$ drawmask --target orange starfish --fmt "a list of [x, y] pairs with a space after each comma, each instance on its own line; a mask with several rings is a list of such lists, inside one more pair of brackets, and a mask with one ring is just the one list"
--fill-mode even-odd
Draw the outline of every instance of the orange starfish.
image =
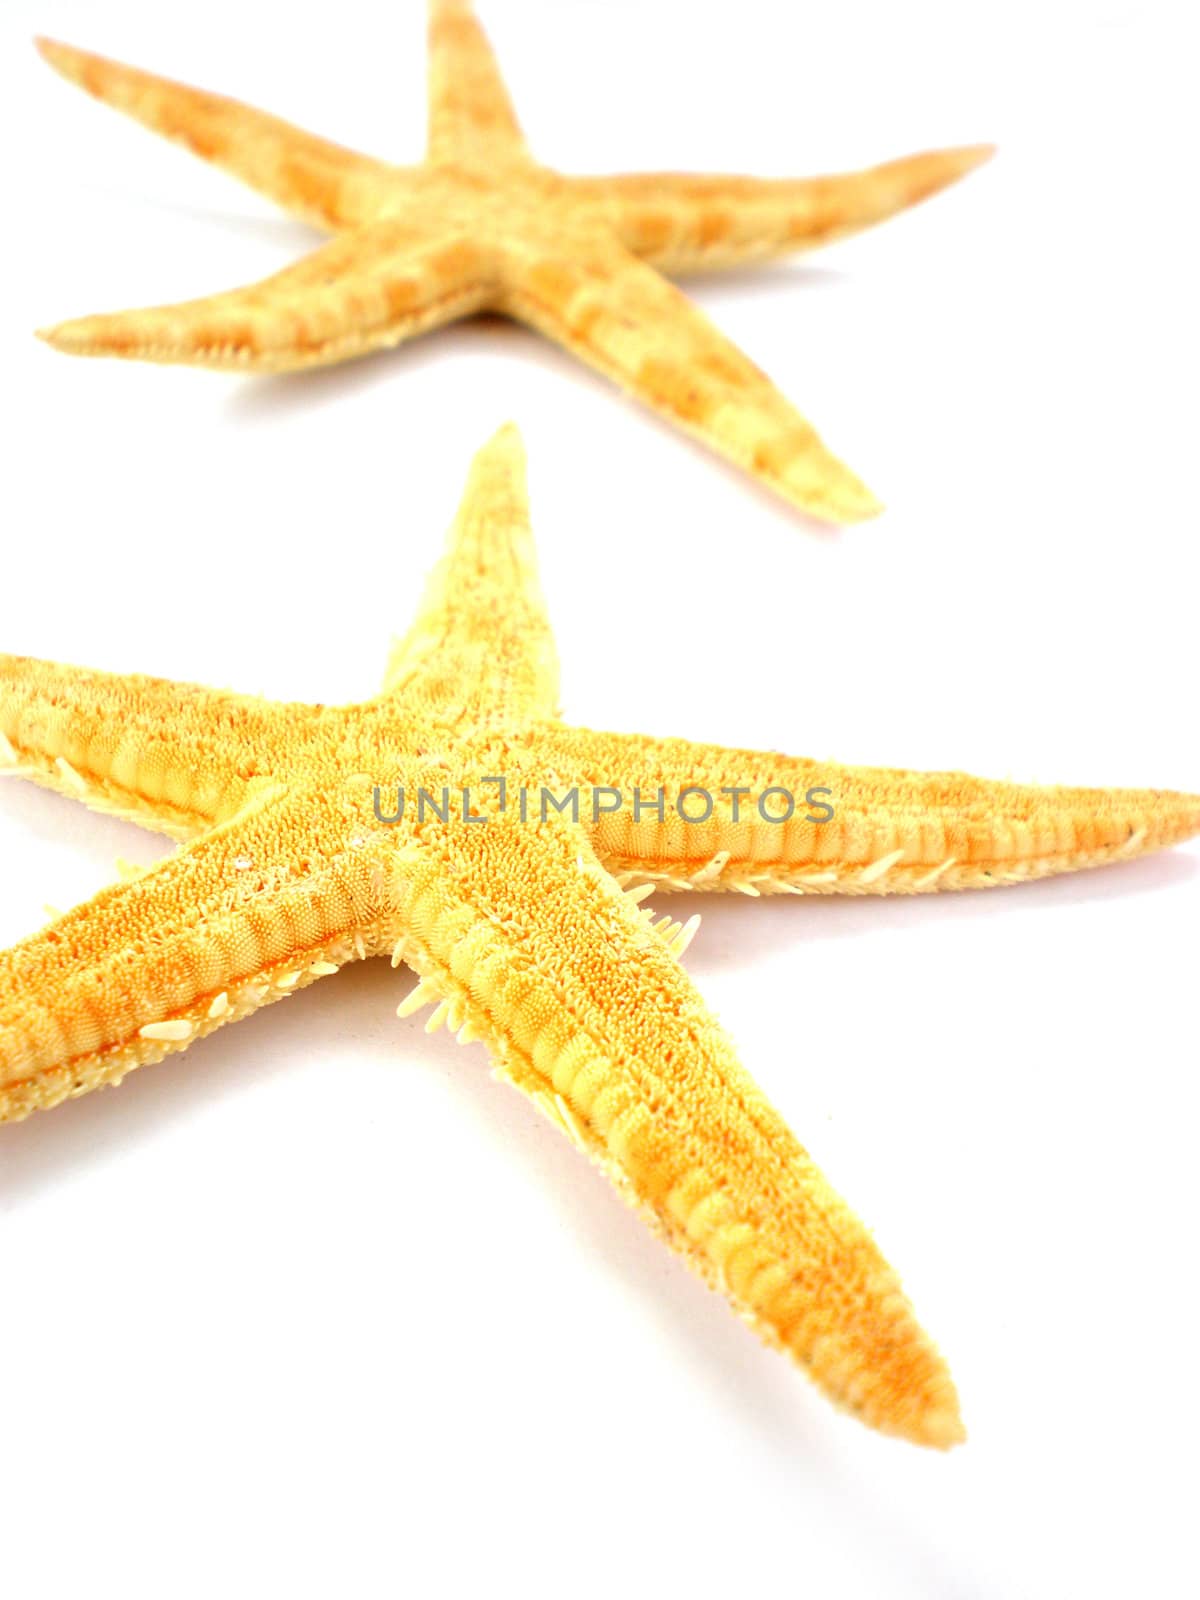
[[42, 332], [61, 351], [256, 371], [291, 370], [358, 356], [484, 309], [507, 314], [538, 329], [816, 518], [847, 523], [875, 513], [879, 504], [768, 379], [660, 274], [697, 266], [722, 267], [818, 245], [876, 223], [936, 192], [988, 158], [990, 146], [928, 152], [848, 175], [803, 180], [664, 174], [577, 178], [560, 175], [531, 159], [489, 46], [466, 0], [431, 0], [429, 150], [422, 165], [402, 168], [347, 150], [254, 109], [43, 39], [38, 46], [51, 64], [86, 90], [239, 177], [304, 219], [338, 236], [299, 263], [255, 285], [173, 306], [77, 319]]
[[434, 1018], [486, 1044], [499, 1069], [607, 1172], [652, 1225], [767, 1339], [803, 1365], [831, 1398], [880, 1430], [941, 1447], [962, 1436], [953, 1383], [868, 1232], [834, 1193], [739, 1062], [678, 961], [696, 925], [654, 920], [640, 905], [649, 885], [805, 894], [914, 892], [1001, 883], [1105, 863], [1174, 843], [1200, 831], [1200, 798], [1159, 792], [1021, 787], [963, 777], [822, 765], [789, 757], [566, 727], [558, 719], [556, 653], [537, 582], [518, 436], [507, 428], [477, 457], [449, 544], [410, 633], [393, 651], [380, 696], [352, 707], [285, 705], [164, 681], [0, 656], [0, 762], [36, 781], [190, 842], [142, 876], [113, 886], [0, 956], [0, 1121], [110, 1083], [365, 956], [390, 953], [421, 975], [401, 1014], [435, 1002]]

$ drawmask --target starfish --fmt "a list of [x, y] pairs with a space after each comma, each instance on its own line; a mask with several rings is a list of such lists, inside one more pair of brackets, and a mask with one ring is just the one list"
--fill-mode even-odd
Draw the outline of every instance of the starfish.
[[834, 1401], [880, 1430], [943, 1448], [963, 1435], [952, 1380], [868, 1232], [831, 1188], [748, 1075], [679, 962], [697, 920], [680, 925], [641, 906], [649, 886], [811, 894], [913, 892], [1004, 883], [1126, 858], [1200, 832], [1200, 798], [1154, 791], [1020, 787], [961, 776], [822, 765], [784, 756], [571, 727], [558, 720], [556, 653], [536, 574], [520, 440], [510, 425], [478, 454], [443, 558], [408, 634], [393, 650], [378, 697], [346, 708], [278, 703], [166, 681], [0, 656], [0, 756], [13, 772], [186, 841], [171, 858], [112, 886], [0, 956], [0, 1120], [14, 1119], [121, 1078], [362, 958], [388, 953], [420, 975], [400, 1014], [435, 1005], [430, 1022], [486, 1044], [499, 1074], [529, 1095], [764, 1338], [795, 1358]]
[[874, 224], [938, 191], [988, 158], [992, 147], [975, 146], [922, 153], [847, 175], [801, 180], [671, 174], [571, 177], [542, 166], [530, 157], [494, 57], [467, 0], [430, 0], [429, 145], [424, 163], [401, 168], [328, 142], [260, 111], [49, 40], [37, 41], [47, 61], [87, 91], [239, 177], [309, 223], [337, 236], [298, 263], [254, 285], [181, 304], [67, 321], [40, 334], [59, 350], [257, 372], [288, 371], [360, 356], [481, 310], [507, 314], [543, 333], [818, 520], [847, 523], [876, 513], [880, 505], [769, 380], [661, 273], [732, 266], [826, 243]]

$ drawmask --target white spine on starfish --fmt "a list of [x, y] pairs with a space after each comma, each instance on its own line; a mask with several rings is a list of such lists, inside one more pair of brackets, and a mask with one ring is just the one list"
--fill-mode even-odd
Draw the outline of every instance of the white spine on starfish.
[[[590, 1156], [593, 1152], [578, 1121], [567, 1102], [560, 1093], [537, 1089], [528, 1092], [529, 1097], [546, 1118], [583, 1153]], [[507, 1074], [493, 1073], [496, 1077], [511, 1081]]]
[[422, 978], [406, 998], [397, 1006], [396, 1015], [402, 1019], [413, 1015], [428, 1005], [433, 1004], [442, 999], [438, 985], [429, 979]]
[[700, 887], [719, 879], [730, 858], [730, 850], [718, 851], [704, 866], [691, 875], [690, 881], [693, 886]]
[[650, 921], [649, 926], [658, 935], [677, 958], [681, 958], [691, 943], [700, 924], [701, 918], [697, 912], [684, 923], [674, 921], [669, 915], [664, 915], [659, 921]]
[[194, 1030], [194, 1025], [186, 1019], [160, 1021], [142, 1026], [138, 1031], [140, 1038], [165, 1042], [181, 1042], [190, 1038]]
[[956, 864], [954, 856], [949, 858], [915, 881], [914, 887], [920, 889], [932, 887], [950, 868]]
[[872, 863], [863, 869], [858, 875], [858, 884], [867, 885], [875, 882], [883, 877], [904, 858], [905, 850], [900, 848]]
[[674, 937], [671, 944], [671, 948], [677, 959], [681, 959], [691, 944], [700, 926], [701, 920], [701, 914], [697, 913], [692, 915]]
[[443, 999], [435, 1007], [425, 1024], [424, 1031], [428, 1034], [436, 1033], [448, 1021], [451, 1010], [451, 1005], [450, 1001]]
[[64, 758], [60, 756], [55, 758], [54, 765], [66, 785], [77, 795], [81, 797], [86, 796], [88, 792], [88, 784], [76, 769]]

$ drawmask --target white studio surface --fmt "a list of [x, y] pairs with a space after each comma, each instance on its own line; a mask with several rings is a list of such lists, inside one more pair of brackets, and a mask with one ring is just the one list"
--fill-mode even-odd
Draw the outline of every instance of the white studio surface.
[[[250, 192], [58, 81], [27, 44], [40, 31], [233, 95], [373, 154], [416, 159], [425, 127], [422, 6], [9, 1], [0, 22], [0, 111], [8, 184], [1, 323], [5, 651], [329, 702], [372, 692], [455, 508], [471, 453], [508, 417], [520, 423], [569, 720], [873, 763], [1200, 791], [1196, 696], [1195, 128], [1188, 7], [1109, 5], [489, 0], [480, 5], [536, 154], [569, 170], [835, 171], [934, 145], [995, 139], [997, 161], [925, 207], [823, 253], [686, 286], [889, 505], [877, 523], [823, 533], [532, 334], [495, 320], [439, 332], [396, 353], [308, 375], [259, 379], [61, 357], [31, 333], [66, 316], [178, 299], [265, 276], [315, 238]], [[6, 1372], [0, 1483], [5, 1592], [22, 1600], [64, 1596], [595, 1594], [978, 1600], [1195, 1593], [1194, 1460], [1196, 938], [1200, 853], [1195, 849], [1015, 890], [905, 901], [675, 900], [705, 917], [686, 962], [753, 1073], [880, 1240], [956, 1373], [971, 1441], [945, 1458], [876, 1437], [838, 1413], [676, 1262], [524, 1099], [490, 1079], [484, 1052], [393, 1016], [412, 979], [378, 962], [350, 970], [126, 1083], [0, 1132]], [[1, 944], [167, 845], [27, 785], [0, 786]]]

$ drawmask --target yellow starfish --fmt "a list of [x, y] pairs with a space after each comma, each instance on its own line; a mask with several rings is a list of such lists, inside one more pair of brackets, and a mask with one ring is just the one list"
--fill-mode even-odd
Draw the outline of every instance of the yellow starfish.
[[537, 581], [519, 437], [510, 426], [477, 456], [446, 553], [408, 636], [393, 650], [380, 696], [349, 708], [281, 704], [160, 680], [0, 656], [0, 760], [38, 782], [191, 842], [151, 870], [118, 883], [0, 956], [0, 1119], [14, 1119], [108, 1083], [365, 956], [390, 953], [421, 976], [401, 1015], [435, 1002], [434, 1018], [487, 1045], [502, 1075], [524, 1090], [762, 1335], [803, 1364], [831, 1398], [879, 1429], [940, 1447], [962, 1436], [953, 1384], [869, 1234], [829, 1186], [739, 1063], [677, 959], [694, 931], [639, 907], [649, 884], [765, 892], [910, 892], [1006, 882], [1113, 861], [1173, 843], [1200, 830], [1200, 798], [1158, 792], [1018, 787], [964, 777], [819, 765], [778, 755], [571, 728], [558, 721], [556, 653]]
[[488, 43], [465, 0], [431, 0], [429, 154], [419, 167], [398, 167], [345, 149], [237, 102], [177, 84], [52, 41], [38, 41], [45, 59], [86, 90], [239, 177], [304, 219], [339, 236], [298, 263], [258, 284], [174, 306], [74, 319], [41, 333], [60, 350], [255, 371], [291, 370], [365, 354], [483, 309], [507, 314], [538, 329], [816, 518], [845, 523], [876, 513], [879, 504], [760, 370], [660, 273], [737, 264], [825, 243], [884, 219], [941, 189], [988, 158], [990, 146], [928, 152], [849, 175], [803, 180], [664, 174], [577, 178], [558, 174], [531, 159]]

